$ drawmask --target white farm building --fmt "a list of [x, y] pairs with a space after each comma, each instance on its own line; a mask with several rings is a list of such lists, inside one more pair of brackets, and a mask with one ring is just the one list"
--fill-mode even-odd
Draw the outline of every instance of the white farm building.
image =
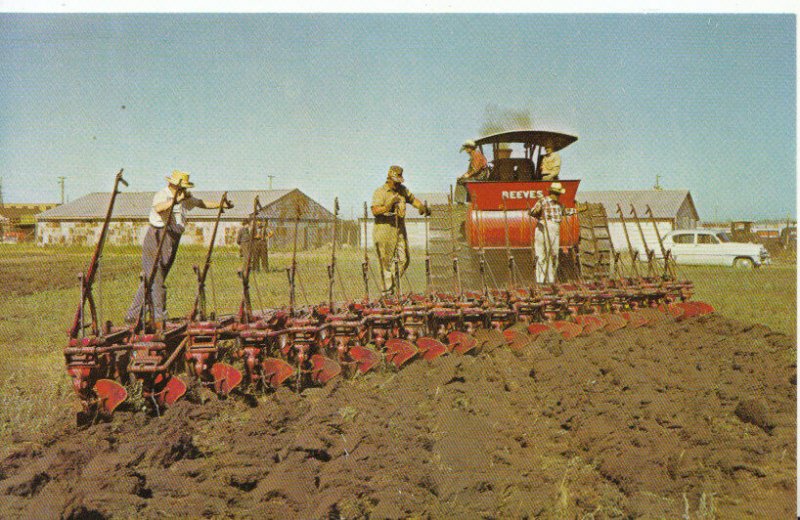
[[[299, 247], [305, 249], [317, 247], [330, 240], [330, 232], [333, 215], [321, 205], [297, 189], [289, 190], [252, 190], [228, 192], [228, 199], [234, 203], [234, 208], [225, 211], [221, 217], [215, 244], [220, 245], [234, 245], [237, 233], [244, 219], [253, 213], [254, 200], [257, 195], [262, 209], [259, 215], [274, 230], [273, 245], [278, 246], [291, 239], [293, 224], [298, 206], [301, 210], [298, 229]], [[105, 217], [111, 193], [89, 193], [69, 203], [48, 210], [36, 215], [36, 244], [41, 245], [92, 245], [97, 242]], [[147, 230], [149, 213], [154, 192], [120, 192], [117, 197], [109, 228], [108, 243], [120, 245], [140, 245]], [[195, 208], [187, 213], [187, 224], [180, 243], [187, 245], [196, 244], [207, 245], [210, 241], [217, 210]], [[204, 200], [220, 201], [223, 191], [193, 191], [194, 196]]]

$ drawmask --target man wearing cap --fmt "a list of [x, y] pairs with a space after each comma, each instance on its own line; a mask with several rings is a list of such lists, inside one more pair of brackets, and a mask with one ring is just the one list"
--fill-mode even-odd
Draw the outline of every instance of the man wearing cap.
[[421, 215], [430, 216], [430, 210], [403, 185], [403, 168], [395, 165], [390, 167], [386, 182], [374, 192], [372, 201], [371, 210], [375, 218], [373, 234], [375, 244], [383, 278], [383, 296], [389, 296], [395, 288], [392, 267], [393, 261], [398, 261], [399, 273], [401, 277], [409, 265], [410, 259], [407, 242], [407, 235], [404, 221], [405, 217], [406, 203], [411, 204], [418, 209]]
[[529, 212], [530, 216], [537, 218], [537, 225], [534, 237], [534, 251], [536, 259], [536, 283], [554, 283], [556, 279], [556, 272], [558, 268], [558, 260], [560, 237], [560, 224], [564, 211], [563, 207], [559, 202], [560, 195], [566, 192], [560, 183], [554, 181], [549, 188], [549, 196], [540, 198]]
[[470, 157], [469, 165], [467, 171], [458, 178], [457, 183], [455, 197], [457, 202], [466, 202], [467, 196], [467, 191], [464, 185], [464, 181], [469, 180], [487, 180], [489, 176], [490, 172], [487, 159], [485, 157], [477, 147], [475, 142], [471, 140], [467, 140], [461, 147], [460, 152], [467, 151]]
[[[175, 258], [181, 236], [184, 230], [186, 219], [186, 212], [196, 207], [211, 209], [219, 208], [219, 202], [206, 201], [193, 197], [188, 189], [195, 186], [189, 180], [189, 174], [175, 169], [170, 177], [165, 177], [168, 183], [167, 187], [155, 193], [152, 202], [149, 218], [149, 226], [143, 242], [142, 255], [142, 270], [145, 277], [149, 277], [154, 265], [158, 261], [150, 292], [152, 299], [155, 320], [159, 322], [166, 319], [165, 305], [164, 282]], [[141, 312], [145, 297], [145, 284], [141, 284], [127, 312], [125, 320], [129, 323], [135, 323]], [[159, 240], [165, 232], [160, 258], [156, 258]], [[234, 204], [227, 202], [226, 209], [232, 208]]]
[[552, 181], [557, 180], [560, 172], [561, 164], [561, 160], [559, 154], [555, 152], [552, 145], [548, 145], [544, 148], [546, 152], [541, 161], [541, 168], [542, 180], [547, 181]]

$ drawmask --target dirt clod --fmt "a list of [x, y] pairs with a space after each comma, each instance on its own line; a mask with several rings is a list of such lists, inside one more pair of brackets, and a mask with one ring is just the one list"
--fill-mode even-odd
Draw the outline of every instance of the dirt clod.
[[775, 424], [771, 417], [766, 405], [763, 401], [754, 399], [747, 399], [739, 402], [734, 412], [737, 417], [744, 422], [752, 424], [760, 428], [770, 434], [775, 426]]

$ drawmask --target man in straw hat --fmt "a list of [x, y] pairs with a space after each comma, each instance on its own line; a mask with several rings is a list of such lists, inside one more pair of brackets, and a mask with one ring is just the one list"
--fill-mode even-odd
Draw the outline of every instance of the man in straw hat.
[[536, 259], [536, 283], [554, 283], [556, 279], [556, 272], [558, 268], [558, 260], [560, 236], [560, 223], [564, 213], [563, 207], [559, 202], [559, 198], [565, 191], [560, 182], [555, 182], [550, 185], [548, 197], [541, 197], [530, 211], [530, 215], [538, 220], [534, 238], [534, 251]]
[[394, 259], [398, 262], [399, 274], [401, 277], [410, 263], [405, 224], [405, 216], [406, 204], [412, 204], [423, 215], [430, 216], [430, 210], [403, 185], [403, 167], [394, 165], [389, 168], [386, 182], [374, 192], [371, 207], [375, 220], [373, 231], [373, 236], [383, 278], [383, 296], [389, 296], [394, 289], [394, 278], [392, 268]]
[[[166, 319], [165, 304], [164, 283], [174, 260], [185, 225], [187, 211], [197, 207], [211, 209], [219, 209], [219, 202], [207, 201], [193, 197], [188, 189], [195, 186], [190, 182], [188, 173], [175, 170], [170, 177], [165, 177], [168, 183], [166, 187], [154, 194], [149, 217], [149, 226], [143, 242], [142, 255], [142, 269], [145, 277], [149, 276], [155, 263], [159, 264], [155, 271], [151, 289], [155, 319], [159, 322]], [[141, 312], [145, 296], [144, 284], [140, 284], [139, 288], [126, 314], [126, 322], [134, 324]], [[164, 233], [166, 234], [159, 258], [156, 258], [159, 241]], [[226, 208], [232, 208], [233, 204], [228, 202]]]

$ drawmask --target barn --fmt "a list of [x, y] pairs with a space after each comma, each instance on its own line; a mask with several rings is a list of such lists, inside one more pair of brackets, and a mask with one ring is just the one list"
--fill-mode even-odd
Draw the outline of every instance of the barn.
[[[654, 222], [661, 236], [675, 229], [692, 229], [698, 227], [700, 218], [689, 190], [640, 190], [638, 191], [581, 191], [576, 197], [579, 202], [602, 203], [606, 210], [612, 243], [617, 251], [628, 250], [628, 239], [632, 248], [643, 252], [641, 235], [633, 215], [632, 208], [636, 211], [647, 248], [655, 251], [659, 248]], [[652, 211], [652, 219], [647, 210], [648, 206]], [[622, 217], [618, 211], [618, 206], [622, 211]]]
[[[300, 208], [299, 245], [302, 249], [318, 247], [330, 239], [333, 215], [321, 205], [297, 189], [289, 190], [254, 190], [228, 191], [228, 197], [234, 204], [234, 208], [225, 211], [222, 215], [215, 243], [219, 245], [234, 245], [241, 222], [254, 212], [254, 201], [257, 196], [262, 207], [260, 217], [268, 220], [268, 224], [276, 229], [276, 246], [288, 239], [286, 231], [293, 223]], [[71, 202], [40, 213], [36, 217], [36, 244], [41, 245], [92, 245], [97, 242], [105, 217], [111, 194], [107, 192], [97, 192], [85, 195]], [[141, 245], [148, 226], [148, 217], [154, 192], [120, 192], [117, 197], [107, 239], [109, 244], [124, 245]], [[197, 208], [189, 211], [185, 230], [181, 244], [209, 245], [217, 211]], [[223, 191], [193, 191], [194, 196], [204, 200], [219, 201]]]

